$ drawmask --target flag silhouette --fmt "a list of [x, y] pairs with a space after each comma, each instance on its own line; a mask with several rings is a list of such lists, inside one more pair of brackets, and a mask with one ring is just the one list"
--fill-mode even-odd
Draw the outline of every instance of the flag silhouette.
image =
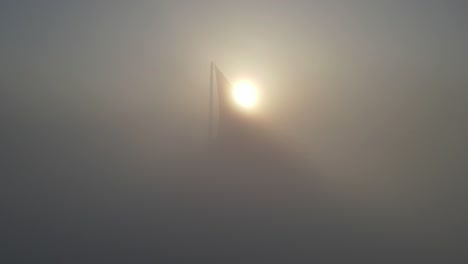
[[243, 130], [245, 130], [247, 125], [247, 118], [244, 113], [237, 110], [231, 99], [232, 85], [226, 77], [220, 70], [217, 66], [216, 69], [216, 74], [218, 97], [218, 125], [217, 144], [226, 144], [233, 143], [233, 141], [241, 140], [241, 137], [244, 137], [243, 140], [247, 140], [243, 134]]

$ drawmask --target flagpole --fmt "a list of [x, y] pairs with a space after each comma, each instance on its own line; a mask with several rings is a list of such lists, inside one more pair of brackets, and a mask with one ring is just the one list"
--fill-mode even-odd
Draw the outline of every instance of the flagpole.
[[211, 142], [213, 137], [213, 76], [214, 64], [212, 61], [210, 64], [210, 78], [209, 97], [209, 125], [208, 130], [209, 142]]

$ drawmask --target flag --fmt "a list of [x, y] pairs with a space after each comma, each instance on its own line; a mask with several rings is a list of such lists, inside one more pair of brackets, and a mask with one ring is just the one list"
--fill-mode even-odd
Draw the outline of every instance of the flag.
[[249, 126], [249, 118], [243, 113], [236, 108], [231, 97], [232, 89], [232, 85], [223, 73], [216, 66], [216, 75], [218, 98], [217, 96], [218, 104], [218, 123], [217, 144], [239, 144], [240, 142], [244, 142], [248, 139], [246, 133]]
[[[265, 182], [271, 186], [276, 186], [280, 190], [289, 190], [290, 187], [296, 188], [302, 185], [302, 181], [310, 181], [307, 161], [290, 149], [281, 144], [265, 127], [259, 118], [246, 111], [241, 111], [232, 99], [232, 85], [223, 73], [217, 67], [215, 68], [217, 88], [218, 122], [218, 131], [215, 143], [215, 152], [214, 164], [219, 170], [219, 174], [228, 177], [232, 177], [238, 180], [245, 180], [244, 184], [253, 186], [256, 182], [262, 184]], [[300, 195], [299, 190], [296, 194]], [[301, 182], [298, 186], [295, 184]]]

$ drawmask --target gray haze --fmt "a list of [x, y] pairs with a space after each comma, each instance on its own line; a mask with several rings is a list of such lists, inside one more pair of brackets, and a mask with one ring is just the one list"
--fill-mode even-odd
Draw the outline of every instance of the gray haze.
[[[214, 60], [230, 79], [249, 78], [257, 83], [262, 94], [258, 114], [281, 142], [300, 152], [328, 182], [326, 190], [352, 216], [375, 224], [375, 230], [397, 230], [420, 242], [429, 240], [422, 250], [443, 250], [442, 257], [467, 247], [468, 197], [467, 163], [468, 143], [468, 5], [462, 0], [437, 1], [429, 0], [389, 1], [362, 0], [270, 1], [25, 1], [19, 1], [3, 1], [0, 5], [0, 136], [2, 164], [0, 184], [5, 203], [12, 244], [11, 252], [21, 251], [21, 231], [31, 221], [50, 223], [43, 219], [59, 214], [61, 207], [42, 207], [50, 201], [65, 200], [70, 189], [81, 188], [107, 196], [100, 191], [107, 190], [116, 193], [126, 189], [116, 186], [131, 185], [130, 195], [141, 186], [149, 194], [158, 174], [126, 174], [120, 169], [149, 171], [148, 164], [157, 167], [169, 156], [188, 155], [207, 144], [209, 62]], [[78, 207], [92, 202], [83, 197], [70, 199]]]

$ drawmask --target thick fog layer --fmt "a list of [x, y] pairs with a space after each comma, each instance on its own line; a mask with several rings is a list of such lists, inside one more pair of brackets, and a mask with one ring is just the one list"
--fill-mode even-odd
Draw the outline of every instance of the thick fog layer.
[[[468, 32], [464, 1], [353, 1], [105, 1], [8, 1], [0, 3], [0, 69], [1, 217], [5, 263], [114, 261], [135, 262], [183, 259], [193, 262], [198, 258], [217, 263], [250, 261], [289, 263], [308, 262], [312, 260], [367, 260], [373, 263], [386, 259], [399, 264], [401, 259], [424, 259], [443, 264], [466, 257], [467, 199], [467, 169]], [[208, 140], [208, 90], [210, 61], [215, 61], [230, 80], [251, 79], [260, 89], [259, 106], [248, 126], [255, 131], [247, 141], [234, 141], [235, 149], [224, 150]]]

